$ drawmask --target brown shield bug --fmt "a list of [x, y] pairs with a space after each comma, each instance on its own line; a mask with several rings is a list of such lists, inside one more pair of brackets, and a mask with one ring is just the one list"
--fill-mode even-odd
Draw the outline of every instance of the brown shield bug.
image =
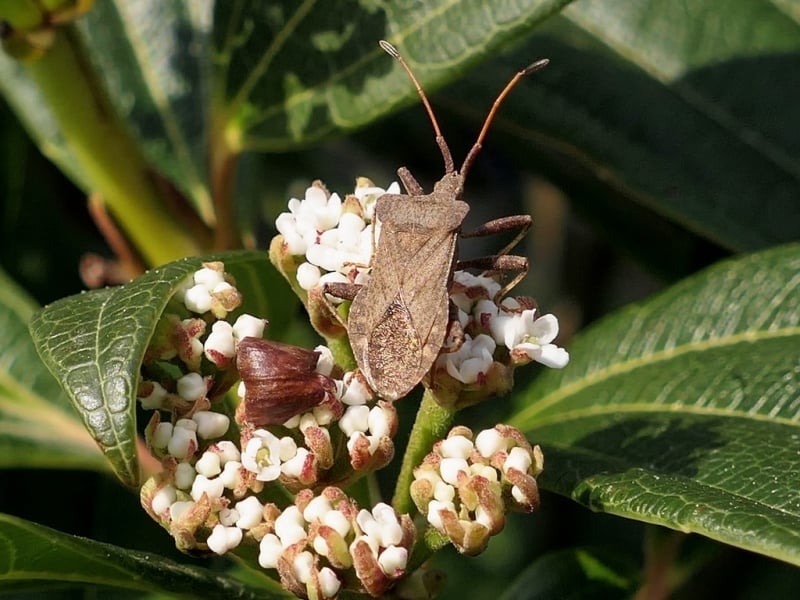
[[[528, 215], [510, 216], [490, 221], [473, 231], [462, 233], [461, 226], [470, 206], [462, 200], [466, 176], [480, 149], [496, 112], [503, 100], [520, 79], [548, 64], [548, 59], [539, 60], [516, 74], [499, 94], [488, 114], [477, 139], [460, 168], [456, 170], [450, 151], [426, 96], [410, 68], [394, 46], [382, 40], [380, 46], [400, 63], [411, 79], [428, 113], [445, 165], [445, 173], [428, 195], [406, 167], [400, 168], [397, 173], [408, 194], [385, 194], [377, 200], [375, 214], [381, 228], [376, 250], [372, 260], [371, 279], [364, 285], [328, 284], [325, 291], [339, 297], [353, 299], [346, 324], [349, 340], [359, 368], [377, 395], [388, 400], [395, 400], [408, 394], [423, 378], [430, 369], [440, 352], [453, 322], [449, 293], [455, 268], [477, 268], [517, 272], [517, 276], [500, 290], [500, 297], [524, 276], [528, 268], [527, 258], [506, 254], [524, 235], [532, 222]], [[465, 261], [457, 261], [457, 241], [459, 237], [473, 237], [517, 230], [517, 236], [496, 255]]]

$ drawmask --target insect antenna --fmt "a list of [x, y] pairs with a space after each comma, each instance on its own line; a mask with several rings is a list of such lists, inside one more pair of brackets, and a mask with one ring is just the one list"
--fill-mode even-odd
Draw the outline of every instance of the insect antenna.
[[521, 79], [526, 76], [545, 67], [549, 63], [549, 59], [540, 59], [515, 74], [496, 98], [485, 120], [482, 128], [474, 144], [464, 160], [460, 169], [460, 174], [462, 178], [462, 187], [468, 171], [482, 147], [482, 144], [488, 132], [490, 126], [496, 113], [504, 99]]
[[425, 107], [433, 127], [437, 142], [443, 157], [445, 165], [445, 172], [448, 173], [454, 172], [455, 168], [451, 153], [442, 133], [431, 106], [420, 84], [411, 69], [397, 49], [391, 44], [384, 40], [380, 40], [379, 44], [383, 50], [398, 61], [411, 79]]

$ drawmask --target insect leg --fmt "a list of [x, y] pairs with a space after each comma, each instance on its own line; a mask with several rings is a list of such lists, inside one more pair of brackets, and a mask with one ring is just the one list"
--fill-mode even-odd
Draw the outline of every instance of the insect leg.
[[497, 253], [499, 255], [505, 255], [523, 238], [532, 225], [532, 218], [528, 215], [517, 215], [503, 217], [489, 221], [477, 228], [460, 234], [461, 238], [479, 237], [516, 230], [517, 234], [508, 244]]
[[480, 269], [486, 271], [515, 272], [517, 273], [508, 283], [507, 282], [495, 296], [495, 301], [499, 301], [517, 284], [524, 278], [529, 269], [528, 259], [526, 257], [504, 254], [459, 261], [456, 265], [456, 269], [460, 270], [467, 269]]

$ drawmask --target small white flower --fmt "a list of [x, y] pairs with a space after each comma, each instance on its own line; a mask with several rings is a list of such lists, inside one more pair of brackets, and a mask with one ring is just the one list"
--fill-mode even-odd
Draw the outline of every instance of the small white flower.
[[330, 407], [322, 405], [312, 408], [312, 414], [316, 422], [319, 426], [323, 427], [328, 425], [334, 421], [334, 415]]
[[319, 426], [314, 416], [313, 412], [302, 413], [298, 427], [301, 432], [307, 428], [313, 426]]
[[310, 453], [306, 448], [298, 448], [295, 456], [285, 462], [281, 467], [281, 472], [288, 477], [297, 478], [301, 476], [303, 468]]
[[439, 481], [434, 484], [434, 491], [433, 495], [434, 499], [443, 502], [452, 502], [455, 496], [455, 488], [443, 481]]
[[292, 564], [295, 576], [297, 577], [298, 581], [304, 584], [308, 582], [312, 577], [314, 562], [314, 557], [312, 553], [308, 551], [303, 551], [296, 555]]
[[443, 354], [438, 359], [444, 361], [447, 372], [450, 376], [464, 384], [471, 384], [477, 382], [479, 378], [487, 373], [493, 362], [493, 353], [496, 347], [494, 340], [489, 335], [481, 334], [472, 339], [469, 335], [465, 333], [465, 341], [457, 351]]
[[336, 574], [330, 567], [324, 567], [319, 570], [318, 577], [319, 585], [323, 598], [333, 598], [337, 595], [341, 585], [341, 583]]
[[200, 474], [206, 477], [214, 477], [220, 474], [222, 469], [221, 467], [219, 454], [208, 451], [207, 450], [195, 464], [195, 470]]
[[443, 511], [447, 511], [455, 513], [455, 507], [453, 502], [441, 502], [437, 500], [433, 500], [428, 504], [428, 508], [426, 518], [431, 525], [438, 530], [444, 532], [444, 527], [440, 512]]
[[306, 523], [299, 509], [295, 506], [289, 506], [275, 519], [274, 530], [284, 548], [306, 538], [307, 534], [305, 528]]
[[517, 315], [506, 325], [504, 338], [505, 346], [511, 350], [524, 352], [531, 359], [553, 368], [563, 368], [569, 361], [569, 355], [565, 350], [551, 343], [558, 334], [558, 320], [553, 314], [547, 314], [535, 319], [535, 309], [528, 309]]
[[151, 445], [155, 448], [162, 449], [166, 448], [173, 434], [173, 425], [168, 422], [160, 422], [155, 428], [151, 437]]
[[367, 403], [372, 397], [371, 393], [361, 379], [355, 376], [355, 372], [347, 372], [342, 379], [344, 389], [341, 395], [340, 399], [343, 404], [350, 406], [363, 405]]
[[369, 420], [370, 408], [364, 405], [357, 406], [349, 406], [345, 411], [342, 417], [339, 421], [339, 427], [346, 435], [350, 436], [358, 432], [366, 432], [369, 428]]
[[182, 490], [190, 489], [196, 476], [196, 472], [194, 466], [187, 462], [181, 462], [176, 467], [174, 480], [176, 487]]
[[296, 216], [290, 213], [280, 213], [275, 222], [277, 231], [283, 236], [288, 253], [293, 256], [301, 256], [305, 254], [308, 246], [303, 236], [298, 230], [298, 225]]
[[220, 268], [220, 270], [208, 267], [203, 267], [195, 272], [193, 277], [195, 284], [202, 285], [210, 290], [215, 288], [220, 283], [224, 282], [224, 272]]
[[490, 482], [498, 482], [499, 478], [498, 471], [494, 467], [484, 464], [477, 463], [470, 465], [470, 473], [475, 476], [480, 476], [486, 479]]
[[261, 319], [245, 313], [238, 316], [233, 324], [233, 336], [238, 342], [247, 337], [251, 337], [258, 338], [263, 337], [267, 323], [267, 319]]
[[283, 423], [283, 426], [288, 429], [295, 429], [299, 427], [300, 421], [302, 415], [295, 415], [288, 420]]
[[311, 500], [303, 511], [303, 518], [309, 523], [315, 520], [320, 519], [328, 512], [332, 510], [332, 507], [329, 500], [324, 496], [316, 496]]
[[508, 469], [513, 468], [526, 474], [533, 462], [533, 459], [530, 452], [521, 447], [514, 447], [509, 452], [507, 457], [502, 466], [503, 473], [507, 473]]
[[240, 462], [236, 461], [230, 461], [225, 463], [221, 473], [218, 478], [219, 478], [225, 488], [230, 489], [235, 489], [241, 481], [241, 471], [242, 466]]
[[167, 446], [167, 452], [176, 458], [180, 459], [184, 459], [192, 455], [197, 450], [197, 436], [195, 431], [186, 427], [179, 427], [177, 423], [173, 430], [173, 434]]
[[218, 366], [223, 366], [229, 362], [224, 359], [231, 359], [235, 354], [235, 343], [232, 326], [227, 321], [216, 321], [212, 326], [212, 330], [203, 345], [205, 357], [214, 364]]
[[217, 524], [213, 529], [211, 534], [206, 542], [210, 550], [219, 555], [222, 555], [238, 546], [242, 539], [242, 530], [236, 527], [227, 527], [221, 524]]
[[374, 211], [375, 205], [378, 199], [385, 194], [400, 194], [401, 190], [398, 182], [393, 182], [386, 190], [375, 186], [357, 186], [354, 191], [354, 195], [358, 198], [363, 208], [366, 219], [370, 221], [374, 220]]
[[279, 538], [274, 534], [271, 533], [264, 536], [259, 544], [259, 553], [258, 562], [261, 567], [267, 569], [272, 569], [276, 568], [281, 555], [283, 551], [283, 546]]
[[329, 377], [335, 365], [335, 361], [331, 350], [327, 346], [319, 345], [314, 348], [314, 351], [319, 353], [317, 364], [315, 368], [316, 372]]
[[227, 527], [231, 527], [235, 525], [240, 516], [237, 510], [230, 508], [222, 508], [218, 514], [219, 520], [221, 524]]
[[238, 446], [234, 442], [227, 440], [223, 440], [213, 444], [220, 456], [220, 462], [224, 465], [232, 461], [239, 461], [241, 456]]
[[439, 470], [444, 481], [452, 485], [456, 485], [458, 481], [458, 473], [462, 472], [468, 475], [470, 471], [468, 463], [465, 459], [457, 458], [443, 458], [440, 463]]
[[384, 437], [389, 437], [391, 425], [385, 410], [379, 406], [375, 406], [369, 411], [368, 418], [368, 427], [371, 434], [377, 438]]
[[257, 474], [256, 479], [260, 481], [272, 481], [277, 479], [281, 472], [281, 463], [280, 459], [281, 445], [280, 440], [274, 435], [268, 431], [260, 429], [254, 432], [254, 436], [248, 441], [241, 458], [244, 469]]
[[[306, 257], [309, 263], [316, 265], [322, 269], [329, 272], [338, 271], [342, 268], [345, 261], [343, 253], [331, 246], [318, 244], [314, 244], [307, 249], [306, 253]], [[322, 282], [322, 277], [320, 277], [319, 282]]]
[[298, 448], [295, 441], [289, 436], [285, 436], [280, 439], [280, 445], [279, 454], [281, 462], [287, 461], [291, 459], [296, 455]]
[[337, 228], [339, 232], [339, 236], [340, 246], [344, 246], [348, 249], [358, 245], [358, 241], [360, 237], [360, 232], [364, 230], [366, 226], [365, 221], [357, 213], [347, 212], [342, 215]]
[[371, 511], [376, 521], [380, 527], [380, 536], [379, 540], [382, 547], [387, 547], [398, 544], [402, 541], [403, 535], [403, 531], [396, 513], [392, 507], [385, 503], [378, 503]]
[[205, 285], [199, 284], [192, 287], [185, 291], [183, 302], [187, 309], [195, 313], [201, 314], [210, 311], [212, 304], [212, 298], [209, 290]]
[[296, 273], [296, 278], [298, 283], [301, 288], [307, 291], [310, 290], [318, 285], [321, 275], [320, 268], [316, 265], [309, 262], [304, 262], [298, 266]]
[[363, 535], [356, 537], [350, 545], [349, 548], [350, 553], [352, 554], [356, 545], [360, 542], [366, 542], [372, 552], [373, 556], [377, 558], [380, 549], [376, 540], [372, 537], [368, 535]]
[[378, 558], [378, 563], [383, 573], [391, 577], [397, 577], [405, 570], [408, 558], [408, 550], [402, 547], [393, 545], [388, 547], [382, 552]]
[[207, 387], [206, 382], [200, 373], [188, 373], [177, 380], [176, 384], [178, 394], [187, 401], [194, 402], [204, 397], [207, 392]]
[[211, 411], [198, 411], [192, 416], [192, 420], [197, 424], [197, 432], [200, 437], [204, 439], [214, 439], [222, 436], [227, 432], [230, 422], [229, 417], [223, 414]]
[[463, 435], [454, 435], [456, 436], [449, 437], [442, 441], [439, 447], [439, 452], [442, 457], [468, 459], [474, 447], [473, 442]]
[[493, 428], [481, 430], [475, 438], [475, 446], [482, 457], [488, 458], [496, 453], [507, 450], [508, 446], [508, 441], [500, 432]]
[[321, 516], [320, 520], [323, 524], [332, 528], [343, 537], [347, 536], [352, 529], [350, 520], [339, 510], [329, 510]]
[[211, 499], [220, 498], [225, 490], [222, 481], [218, 478], [211, 479], [199, 474], [195, 478], [192, 484], [190, 494], [195, 501], [199, 501], [204, 493]]
[[174, 487], [170, 485], [165, 485], [158, 490], [153, 496], [151, 502], [151, 508], [154, 513], [161, 515], [167, 511], [177, 498], [177, 493]]
[[242, 529], [251, 529], [259, 524], [263, 518], [263, 507], [255, 496], [250, 496], [234, 504], [235, 508], [239, 515], [239, 517], [236, 522], [236, 526]]
[[167, 397], [168, 393], [166, 389], [157, 382], [151, 382], [152, 388], [148, 396], [139, 396], [138, 399], [140, 402], [143, 409], [148, 410], [154, 410], [163, 408], [163, 400]]
[[178, 521], [196, 504], [192, 501], [175, 501], [169, 508], [169, 517], [171, 521]]

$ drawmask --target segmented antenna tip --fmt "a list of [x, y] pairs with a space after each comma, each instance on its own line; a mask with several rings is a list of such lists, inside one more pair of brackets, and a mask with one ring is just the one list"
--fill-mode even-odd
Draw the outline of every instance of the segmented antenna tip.
[[545, 58], [536, 61], [525, 68], [522, 72], [524, 75], [528, 75], [545, 67], [549, 64], [550, 60]]
[[380, 40], [379, 43], [380, 47], [391, 56], [394, 58], [399, 59], [400, 55], [397, 49], [393, 45], [388, 42], [384, 40]]

